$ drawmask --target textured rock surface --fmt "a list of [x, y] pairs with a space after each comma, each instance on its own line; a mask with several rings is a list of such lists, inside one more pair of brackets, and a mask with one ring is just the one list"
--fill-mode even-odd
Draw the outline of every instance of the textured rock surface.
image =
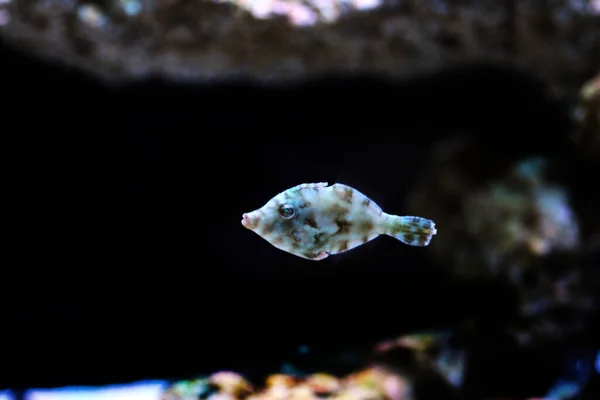
[[475, 281], [491, 276], [505, 280], [514, 287], [519, 299], [520, 314], [511, 327], [521, 343], [529, 345], [574, 340], [593, 340], [589, 334], [597, 310], [599, 287], [597, 263], [598, 212], [584, 205], [597, 202], [592, 194], [575, 177], [581, 174], [597, 175], [597, 168], [585, 170], [578, 164], [573, 165], [561, 158], [549, 159], [532, 157], [512, 161], [501, 151], [493, 155], [490, 149], [464, 138], [439, 144], [425, 165], [422, 177], [407, 201], [411, 214], [427, 215], [447, 229], [446, 234], [432, 246], [431, 250], [445, 266], [466, 279]]
[[588, 156], [597, 158], [600, 157], [600, 73], [582, 86], [580, 93], [580, 101], [576, 109], [576, 118], [578, 125], [574, 135], [574, 139], [584, 154]]
[[600, 67], [600, 4], [597, 0], [519, 1], [491, 1], [391, 0], [315, 1], [249, 0], [217, 4], [206, 0], [101, 0], [89, 1], [67, 0], [0, 0], [0, 33], [4, 39], [18, 47], [42, 56], [76, 66], [109, 80], [144, 79], [153, 76], [179, 80], [204, 80], [216, 78], [247, 77], [269, 80], [305, 78], [316, 74], [365, 72], [397, 75], [458, 63], [480, 60], [505, 62], [534, 71], [564, 86], [580, 85]]

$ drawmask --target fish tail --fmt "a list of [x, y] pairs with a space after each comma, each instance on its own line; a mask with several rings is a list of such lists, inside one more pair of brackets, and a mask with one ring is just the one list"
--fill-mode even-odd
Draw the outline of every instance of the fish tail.
[[432, 238], [437, 232], [434, 221], [425, 218], [414, 216], [402, 216], [388, 215], [384, 223], [384, 231], [383, 233], [393, 237], [410, 246], [427, 246], [430, 242]]

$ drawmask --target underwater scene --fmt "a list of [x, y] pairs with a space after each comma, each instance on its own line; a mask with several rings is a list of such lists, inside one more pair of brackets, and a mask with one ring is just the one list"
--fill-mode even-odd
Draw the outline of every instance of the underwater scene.
[[0, 94], [6, 101], [0, 114], [4, 134], [17, 139], [7, 147], [4, 193], [7, 232], [0, 307], [0, 400], [600, 400], [600, 1], [590, 0], [523, 1], [287, 0], [0, 0]]

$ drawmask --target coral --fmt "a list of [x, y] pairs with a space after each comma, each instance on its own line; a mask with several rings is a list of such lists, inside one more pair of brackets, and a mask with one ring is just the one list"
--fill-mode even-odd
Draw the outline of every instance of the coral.
[[[328, 374], [318, 373], [310, 375], [303, 379], [283, 374], [273, 374], [269, 376], [261, 389], [246, 395], [236, 394], [222, 385], [215, 385], [212, 393], [207, 395], [208, 391], [207, 387], [214, 378], [214, 375], [207, 379], [181, 382], [176, 383], [163, 394], [162, 400], [183, 400], [205, 398], [213, 400], [222, 399], [274, 400], [281, 399], [306, 400], [327, 398], [343, 400], [375, 399], [408, 400], [412, 399], [409, 386], [407, 380], [382, 367], [370, 367], [356, 373], [340, 378]], [[216, 375], [225, 373], [237, 379], [239, 386], [249, 386], [246, 380], [240, 375], [229, 372], [217, 372]]]
[[[469, 368], [481, 368], [479, 364], [469, 365], [469, 352], [476, 350], [465, 347], [468, 342], [457, 340], [459, 335], [444, 333], [421, 333], [406, 335], [376, 344], [370, 354], [363, 358], [352, 372], [342, 375], [319, 372], [300, 374], [271, 373], [255, 385], [239, 374], [227, 371], [218, 372], [206, 378], [175, 382], [163, 393], [162, 400], [235, 400], [239, 399], [254, 400], [308, 400], [327, 399], [350, 400], [411, 400], [477, 398], [496, 400], [520, 397], [500, 397], [499, 393], [515, 393], [505, 377], [497, 377], [505, 385], [493, 396], [483, 394], [475, 395], [464, 388], [464, 377]], [[590, 374], [584, 373], [571, 374], [567, 373], [539, 393], [539, 397], [528, 399], [533, 400], [545, 398], [566, 399], [573, 395], [586, 393], [583, 387], [589, 380]], [[580, 370], [583, 362], [583, 357], [570, 357]], [[488, 360], [487, 368], [495, 369], [488, 363], [500, 360]], [[477, 381], [481, 379], [482, 374], [474, 376]], [[476, 386], [480, 386], [480, 382], [474, 382]]]
[[[406, 336], [380, 343], [374, 347], [373, 352], [361, 361], [362, 365], [353, 372], [340, 376], [320, 372], [298, 375], [275, 373], [268, 375], [262, 384], [252, 385], [241, 375], [231, 372], [218, 372], [206, 378], [174, 383], [163, 395], [163, 400], [183, 400], [203, 398], [210, 399], [237, 399], [244, 398], [250, 400], [303, 399], [374, 400], [413, 400], [417, 394], [427, 392], [435, 380], [431, 377], [436, 375], [440, 381], [447, 379], [449, 384], [438, 388], [434, 396], [441, 394], [444, 398], [453, 398], [456, 389], [451, 386], [460, 386], [460, 380], [464, 367], [464, 353], [451, 351], [445, 343], [447, 335], [427, 333]], [[389, 354], [399, 349], [404, 350], [408, 358]], [[433, 398], [427, 393], [424, 398]]]

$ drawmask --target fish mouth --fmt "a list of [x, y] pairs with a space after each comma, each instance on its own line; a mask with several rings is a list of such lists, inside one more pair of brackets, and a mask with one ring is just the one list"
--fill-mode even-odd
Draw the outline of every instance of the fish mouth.
[[241, 222], [244, 227], [251, 230], [255, 229], [258, 223], [258, 218], [250, 213], [243, 213]]

